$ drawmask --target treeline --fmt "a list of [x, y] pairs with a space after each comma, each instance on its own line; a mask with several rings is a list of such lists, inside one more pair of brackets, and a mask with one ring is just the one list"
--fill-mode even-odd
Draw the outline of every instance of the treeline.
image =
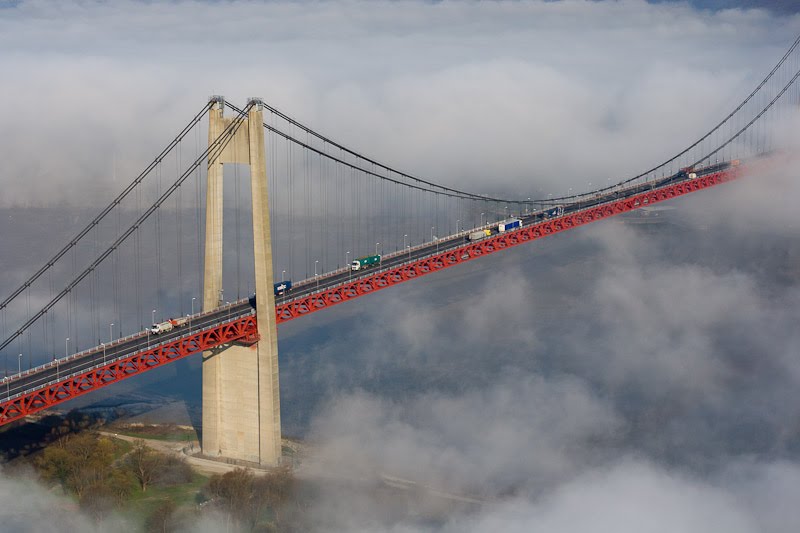
[[143, 440], [135, 441], [131, 450], [126, 453], [122, 447], [111, 439], [93, 432], [84, 432], [63, 436], [42, 451], [34, 462], [43, 480], [60, 484], [65, 491], [74, 495], [82, 509], [94, 517], [99, 518], [124, 504], [136, 487], [145, 492], [150, 485], [170, 486], [191, 482], [194, 475], [189, 465], [181, 458], [159, 453], [146, 446]]
[[249, 470], [238, 468], [233, 471], [212, 476], [203, 492], [209, 510], [218, 512], [240, 530], [249, 531], [273, 531], [290, 532], [296, 530], [298, 504], [299, 500], [295, 480], [289, 468], [276, 469], [264, 475], [256, 476]]
[[[146, 495], [154, 487], [168, 487], [191, 483], [196, 477], [184, 458], [159, 452], [147, 446], [143, 440], [134, 441], [132, 446], [91, 431], [62, 435], [38, 454], [33, 463], [44, 481], [61, 486], [65, 492], [74, 496], [80, 508], [90, 516], [98, 520], [115, 511], [125, 512], [133, 497]], [[170, 498], [158, 499], [154, 501], [143, 523], [145, 530], [163, 532], [192, 530], [195, 524], [207, 517], [225, 522], [227, 530], [242, 531], [294, 531], [292, 524], [296, 519], [296, 505], [286, 505], [297, 496], [294, 478], [289, 468], [281, 468], [257, 477], [251, 470], [238, 468], [224, 474], [212, 476], [192, 505], [182, 507]]]

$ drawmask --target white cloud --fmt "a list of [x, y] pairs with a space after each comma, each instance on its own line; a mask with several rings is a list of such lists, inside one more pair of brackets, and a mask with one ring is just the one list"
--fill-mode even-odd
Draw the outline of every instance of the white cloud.
[[737, 506], [737, 501], [723, 490], [703, 482], [670, 473], [647, 463], [626, 461], [606, 468], [590, 472], [564, 485], [538, 504], [527, 503], [504, 506], [490, 511], [474, 521], [462, 520], [444, 531], [467, 531], [478, 533], [497, 531], [522, 532], [541, 532], [558, 531], [565, 532], [610, 531], [655, 533], [680, 531], [688, 533], [714, 531], [726, 531], [738, 533], [754, 533], [758, 530], [751, 516]]
[[468, 389], [461, 394], [430, 393], [419, 395], [413, 393], [391, 400], [384, 400], [362, 393], [338, 398], [318, 414], [312, 427], [312, 440], [319, 439], [320, 451], [315, 457], [325, 471], [358, 478], [373, 478], [381, 474], [412, 480], [424, 486], [456, 493], [493, 497], [498, 493], [514, 487], [530, 490], [529, 479], [536, 479], [544, 486], [574, 474], [577, 464], [591, 457], [591, 441], [610, 438], [619, 428], [620, 421], [609, 406], [590, 391], [578, 380], [563, 378], [548, 381], [536, 376], [518, 376], [510, 373], [502, 377], [495, 376], [495, 383], [487, 388]]
[[563, 2], [321, 3], [182, 2], [164, 3], [23, 2], [0, 13], [1, 69], [7, 73], [0, 95], [8, 104], [0, 145], [5, 163], [0, 178], [5, 203], [46, 203], [56, 200], [78, 201], [96, 190], [103, 199], [120, 187], [108, 183], [114, 153], [120, 175], [133, 176], [211, 94], [223, 94], [237, 103], [255, 94], [342, 142], [409, 171], [473, 189], [502, 188], [531, 195], [538, 189], [556, 193], [630, 175], [680, 148], [728, 111], [781, 54], [800, 25], [798, 17], [776, 17], [762, 11], [697, 12], [681, 4], [651, 5], [638, 0], [611, 3], [568, 0]]
[[75, 502], [65, 497], [60, 497], [33, 481], [34, 476], [27, 479], [12, 477], [2, 474], [0, 478], [0, 500], [3, 504], [0, 513], [0, 521], [3, 531], [11, 533], [34, 531], [45, 533], [53, 533], [69, 531], [93, 532], [110, 531], [133, 531], [132, 526], [114, 515], [98, 522], [77, 511]]

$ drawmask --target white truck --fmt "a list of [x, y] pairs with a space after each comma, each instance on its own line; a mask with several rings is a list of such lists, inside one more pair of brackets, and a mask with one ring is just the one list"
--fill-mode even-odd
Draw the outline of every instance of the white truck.
[[149, 330], [153, 334], [155, 335], [168, 332], [173, 330], [174, 328], [183, 326], [189, 322], [189, 316], [185, 317], [181, 317], [174, 319], [170, 319], [164, 322], [153, 324]]
[[469, 241], [473, 241], [480, 240], [486, 237], [491, 235], [491, 231], [487, 229], [488, 230], [483, 230], [472, 232], [468, 235], [468, 239]]

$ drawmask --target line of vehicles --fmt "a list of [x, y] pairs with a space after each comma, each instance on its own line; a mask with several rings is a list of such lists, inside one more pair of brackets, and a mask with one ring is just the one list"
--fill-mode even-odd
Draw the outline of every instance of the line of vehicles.
[[[380, 265], [381, 261], [381, 254], [376, 254], [355, 259], [350, 263], [349, 267], [351, 271], [357, 271], [377, 265]], [[293, 285], [291, 280], [284, 280], [273, 284], [274, 296], [283, 296], [292, 290]], [[251, 305], [255, 306], [254, 297], [251, 297]]]
[[[503, 233], [511, 230], [520, 228], [524, 225], [524, 221], [520, 218], [512, 218], [501, 222], [494, 228], [486, 229], [472, 232], [467, 235], [466, 241], [477, 241], [492, 235], [496, 230], [496, 233]], [[529, 215], [532, 221], [557, 217], [563, 215], [565, 211], [564, 205], [557, 205], [540, 212]]]
[[[359, 271], [376, 265], [380, 265], [381, 261], [381, 254], [374, 254], [376, 255], [365, 256], [354, 260], [350, 263], [349, 268], [352, 271]], [[292, 290], [292, 280], [286, 280], [274, 284], [273, 287], [275, 296], [283, 296]], [[254, 305], [254, 301], [250, 303]]]
[[465, 241], [475, 241], [480, 240], [492, 235], [494, 229], [498, 233], [503, 233], [515, 229], [521, 228], [523, 224], [522, 218], [512, 218], [507, 220], [506, 220], [499, 223], [496, 228], [487, 229], [471, 232], [466, 237]]

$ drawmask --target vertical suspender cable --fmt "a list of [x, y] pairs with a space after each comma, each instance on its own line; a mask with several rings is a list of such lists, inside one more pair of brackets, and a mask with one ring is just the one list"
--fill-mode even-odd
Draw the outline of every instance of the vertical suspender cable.
[[[175, 223], [176, 232], [177, 278], [177, 295], [179, 300], [178, 305], [179, 317], [184, 315], [183, 305], [184, 299], [183, 290], [184, 282], [182, 274], [182, 241], [183, 237], [182, 232], [182, 189], [180, 186], [176, 192]], [[176, 157], [176, 175], [179, 175], [182, 162], [181, 159], [181, 150], [182, 146], [180, 143], [177, 148]]]
[[[195, 170], [195, 193], [194, 197], [195, 201], [195, 221], [194, 225], [195, 231], [197, 280], [197, 295], [203, 296], [203, 273], [201, 236], [200, 232], [201, 222], [200, 207], [202, 199], [201, 190], [201, 171], [199, 165]], [[200, 152], [200, 130], [196, 127], [195, 142], [195, 159]]]
[[[234, 165], [234, 188], [235, 200], [234, 204], [235, 214], [235, 232], [236, 254], [236, 274], [237, 300], [241, 298], [240, 284], [241, 278], [241, 240], [240, 219], [240, 185], [239, 164]], [[253, 169], [250, 169], [250, 179], [253, 180]], [[236, 143], [236, 139], [234, 139], [233, 143]]]
[[[161, 222], [161, 211], [160, 209], [156, 211], [155, 225], [156, 229], [156, 245], [157, 249], [156, 274], [156, 311], [163, 316], [163, 309], [161, 303], [161, 285], [162, 281], [161, 277], [162, 265], [162, 257], [161, 253], [162, 249], [162, 239], [163, 241]], [[160, 197], [161, 193], [162, 163], [160, 163], [157, 171], [156, 198]]]
[[289, 228], [287, 233], [289, 237], [289, 252], [290, 264], [289, 266], [290, 276], [294, 277], [294, 236], [295, 232], [294, 215], [294, 182], [293, 153], [293, 146], [291, 143], [287, 143], [287, 175], [289, 179]]

